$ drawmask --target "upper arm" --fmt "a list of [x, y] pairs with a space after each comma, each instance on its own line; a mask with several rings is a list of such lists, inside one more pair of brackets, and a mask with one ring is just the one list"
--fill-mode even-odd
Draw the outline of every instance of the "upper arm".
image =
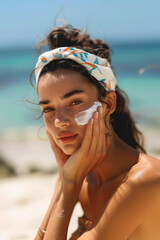
[[[126, 240], [137, 227], [142, 224], [149, 215], [153, 210], [154, 206], [154, 202], [157, 201], [157, 187], [155, 183], [148, 183], [150, 184], [142, 183], [138, 184], [132, 181], [128, 181], [123, 183], [113, 195], [105, 207], [102, 213], [94, 227], [89, 231], [82, 235], [79, 239], [82, 240], [101, 240], [105, 239], [110, 240]], [[157, 186], [160, 186], [159, 181]]]

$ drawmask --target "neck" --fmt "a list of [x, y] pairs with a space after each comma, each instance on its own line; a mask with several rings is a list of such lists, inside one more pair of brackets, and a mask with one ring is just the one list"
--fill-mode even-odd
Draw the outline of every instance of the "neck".
[[108, 149], [107, 155], [103, 162], [96, 168], [92, 171], [95, 173], [98, 185], [102, 185], [102, 184], [111, 180], [117, 177], [123, 173], [129, 171], [133, 165], [134, 165], [138, 162], [139, 154], [138, 150], [134, 149], [128, 145], [119, 138], [113, 130], [112, 133], [109, 138], [110, 138], [110, 145]]

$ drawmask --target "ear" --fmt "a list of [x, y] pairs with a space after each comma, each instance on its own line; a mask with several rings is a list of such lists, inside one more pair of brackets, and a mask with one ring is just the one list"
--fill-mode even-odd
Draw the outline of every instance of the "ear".
[[104, 100], [106, 103], [107, 104], [103, 104], [103, 112], [108, 115], [110, 115], [115, 111], [116, 107], [116, 95], [115, 91], [110, 91], [106, 93], [106, 98], [105, 96]]

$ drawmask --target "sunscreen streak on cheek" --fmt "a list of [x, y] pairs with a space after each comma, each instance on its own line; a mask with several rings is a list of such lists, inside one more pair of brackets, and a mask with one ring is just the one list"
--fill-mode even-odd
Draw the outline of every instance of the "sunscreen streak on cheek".
[[94, 102], [94, 103], [89, 109], [82, 111], [75, 115], [75, 120], [78, 125], [84, 125], [88, 123], [88, 122], [92, 117], [94, 112], [98, 110], [96, 109], [100, 106], [101, 106], [103, 105], [99, 102]]

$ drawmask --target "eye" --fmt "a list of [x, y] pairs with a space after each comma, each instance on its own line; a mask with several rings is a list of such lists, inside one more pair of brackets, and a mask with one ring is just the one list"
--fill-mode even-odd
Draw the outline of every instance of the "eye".
[[72, 106], [81, 104], [83, 102], [80, 100], [74, 100], [76, 101], [72, 101], [70, 105]]
[[48, 113], [55, 110], [52, 108], [46, 108], [41, 111], [44, 113]]

